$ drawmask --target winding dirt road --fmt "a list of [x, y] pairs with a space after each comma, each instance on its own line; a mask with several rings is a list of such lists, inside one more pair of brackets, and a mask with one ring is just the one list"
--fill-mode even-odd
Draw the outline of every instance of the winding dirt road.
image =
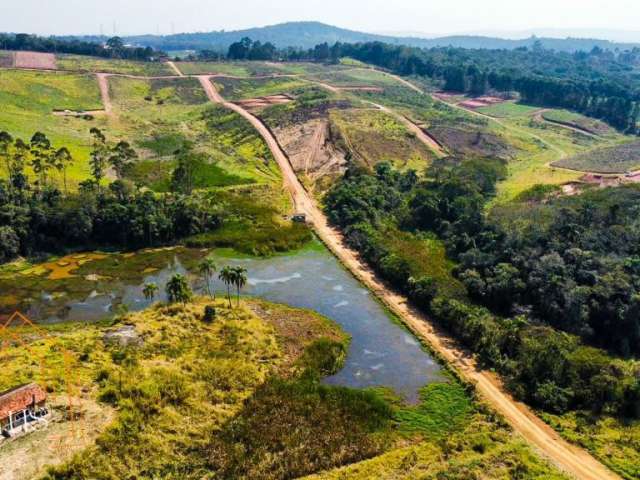
[[618, 476], [610, 471], [585, 451], [566, 442], [550, 427], [541, 420], [525, 405], [517, 401], [507, 393], [500, 381], [494, 374], [478, 369], [473, 357], [467, 352], [461, 349], [453, 339], [439, 329], [425, 316], [411, 307], [406, 298], [396, 293], [379, 279], [359, 258], [357, 254], [346, 245], [340, 232], [329, 226], [326, 217], [313, 200], [298, 179], [287, 157], [270, 131], [259, 119], [240, 107], [224, 100], [211, 83], [210, 76], [203, 75], [198, 77], [210, 100], [234, 111], [249, 121], [265, 140], [282, 171], [285, 186], [291, 194], [296, 211], [305, 214], [320, 238], [327, 246], [358, 279], [368, 286], [415, 334], [423, 339], [440, 355], [467, 379], [475, 384], [480, 395], [502, 414], [515, 430], [544, 456], [562, 470], [580, 480], [620, 480]]

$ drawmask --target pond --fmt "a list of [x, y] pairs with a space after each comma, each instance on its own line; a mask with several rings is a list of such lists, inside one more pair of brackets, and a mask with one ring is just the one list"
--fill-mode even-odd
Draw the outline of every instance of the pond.
[[[213, 252], [217, 265], [239, 265], [248, 269], [248, 283], [242, 294], [260, 297], [273, 302], [314, 310], [335, 321], [351, 336], [350, 350], [344, 367], [340, 372], [326, 379], [326, 383], [357, 388], [382, 386], [389, 387], [410, 402], [418, 401], [419, 389], [430, 382], [446, 380], [439, 366], [421, 346], [415, 337], [398, 324], [379, 302], [317, 241], [312, 246], [297, 252], [266, 258], [243, 257], [226, 251]], [[96, 321], [109, 315], [117, 304], [125, 305], [130, 310], [139, 310], [149, 306], [142, 293], [144, 283], [153, 282], [160, 286], [159, 300], [165, 300], [162, 287], [173, 273], [189, 273], [177, 255], [168, 252], [164, 267], [143, 276], [144, 280], [131, 283], [116, 281], [99, 283], [94, 290], [81, 301], [73, 301], [44, 293], [36, 300], [31, 302], [30, 314], [33, 318], [48, 322], [65, 321]], [[56, 313], [43, 318], [42, 312], [47, 311], [47, 305], [56, 302]], [[193, 279], [195, 291], [204, 292], [204, 283]], [[213, 286], [222, 293], [224, 286], [216, 279]]]

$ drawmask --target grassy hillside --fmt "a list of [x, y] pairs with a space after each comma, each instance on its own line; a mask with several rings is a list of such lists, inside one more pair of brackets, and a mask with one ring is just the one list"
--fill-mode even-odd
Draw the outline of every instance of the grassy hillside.
[[[15, 137], [19, 137], [28, 142], [36, 130], [45, 133], [57, 149], [65, 145], [77, 161], [69, 168], [68, 176], [72, 184], [87, 177], [90, 171], [86, 161], [89, 155], [90, 142], [89, 129], [93, 126], [103, 125], [103, 120], [97, 117], [90, 120], [53, 116], [54, 110], [97, 110], [103, 108], [96, 79], [90, 75], [10, 70], [0, 70], [0, 130], [5, 130]], [[5, 170], [1, 169], [0, 176], [5, 175]]]

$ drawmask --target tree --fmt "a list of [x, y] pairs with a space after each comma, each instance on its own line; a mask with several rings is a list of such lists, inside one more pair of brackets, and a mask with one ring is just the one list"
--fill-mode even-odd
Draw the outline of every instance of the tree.
[[146, 283], [143, 288], [143, 294], [146, 300], [150, 302], [154, 300], [155, 296], [159, 290], [158, 286], [154, 283]]
[[165, 289], [169, 303], [175, 303], [180, 302], [185, 304], [192, 299], [192, 292], [186, 277], [181, 274], [174, 274], [167, 283]]
[[233, 269], [233, 282], [237, 289], [237, 306], [239, 306], [239, 300], [240, 290], [246, 285], [247, 281], [247, 269], [243, 267], [237, 267]]
[[124, 49], [124, 43], [122, 39], [117, 36], [107, 39], [106, 45], [110, 51], [112, 57], [121, 57]]
[[229, 304], [229, 308], [232, 308], [231, 300], [230, 295], [230, 289], [231, 285], [235, 283], [235, 275], [234, 268], [230, 266], [226, 266], [222, 268], [219, 274], [219, 279], [226, 285], [227, 289], [227, 297]]
[[94, 127], [89, 130], [92, 137], [92, 150], [90, 156], [90, 164], [92, 176], [99, 191], [100, 191], [100, 185], [101, 181], [104, 176], [104, 172], [109, 155], [109, 151], [104, 134], [97, 128]]
[[62, 147], [56, 151], [55, 156], [55, 168], [63, 172], [63, 182], [65, 194], [68, 192], [67, 185], [67, 169], [70, 164], [73, 163], [73, 158], [70, 152], [66, 147]]
[[119, 180], [122, 179], [124, 175], [125, 167], [138, 157], [135, 151], [127, 141], [120, 141], [116, 146], [111, 149], [111, 154], [108, 161], [114, 169]]
[[53, 154], [51, 144], [46, 135], [41, 132], [36, 132], [32, 137], [30, 141], [30, 146], [31, 160], [30, 165], [39, 179], [38, 186], [40, 188], [46, 187], [47, 181], [47, 172], [51, 167]]
[[12, 259], [18, 254], [20, 247], [20, 241], [12, 226], [0, 226], [0, 263], [3, 263]]
[[215, 301], [215, 289], [211, 289], [211, 282], [213, 275], [217, 270], [217, 266], [214, 259], [212, 257], [208, 256], [201, 261], [198, 267], [198, 269], [204, 280], [206, 289], [210, 297]]

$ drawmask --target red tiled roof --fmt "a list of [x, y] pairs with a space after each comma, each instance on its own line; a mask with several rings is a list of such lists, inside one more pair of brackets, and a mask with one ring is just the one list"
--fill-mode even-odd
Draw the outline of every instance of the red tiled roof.
[[46, 400], [46, 392], [38, 385], [34, 383], [25, 385], [0, 393], [0, 421], [8, 418], [10, 413], [19, 412], [34, 404], [34, 398], [36, 404], [40, 403]]

